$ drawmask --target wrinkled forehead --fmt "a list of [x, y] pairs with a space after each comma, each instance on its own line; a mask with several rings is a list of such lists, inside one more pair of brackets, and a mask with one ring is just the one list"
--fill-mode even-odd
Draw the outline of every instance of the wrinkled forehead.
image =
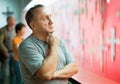
[[51, 10], [45, 7], [41, 7], [43, 8], [37, 8], [35, 11], [35, 15], [42, 15], [40, 16], [46, 15], [50, 15], [51, 14]]
[[51, 14], [51, 9], [47, 7], [44, 8], [44, 13], [49, 14]]

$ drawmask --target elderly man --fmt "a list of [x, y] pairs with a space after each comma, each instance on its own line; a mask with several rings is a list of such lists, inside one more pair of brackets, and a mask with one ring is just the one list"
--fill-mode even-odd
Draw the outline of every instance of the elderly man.
[[16, 23], [16, 21], [13, 16], [8, 16], [7, 19], [7, 25], [1, 28], [0, 31], [0, 53], [2, 53], [1, 56], [1, 71], [0, 76], [1, 76], [0, 80], [0, 84], [4, 84], [5, 80], [6, 70], [7, 64], [9, 64], [9, 69], [10, 75], [9, 73], [10, 77], [10, 84], [14, 84], [14, 81], [15, 83], [13, 76], [14, 78], [14, 74], [12, 73], [14, 73], [13, 68], [12, 61], [13, 63], [13, 57], [12, 44], [12, 40], [15, 34], [14, 29], [13, 28]]

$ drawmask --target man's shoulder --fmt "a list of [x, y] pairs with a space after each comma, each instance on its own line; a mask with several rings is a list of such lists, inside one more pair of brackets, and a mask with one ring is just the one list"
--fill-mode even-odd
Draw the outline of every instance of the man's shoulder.
[[60, 39], [60, 44], [61, 46], [65, 44], [65, 41], [62, 39]]
[[25, 47], [31, 46], [33, 44], [33, 40], [32, 40], [31, 36], [29, 36], [25, 39], [24, 39], [20, 45], [20, 48]]
[[0, 30], [5, 30], [7, 26], [8, 25], [1, 27]]
[[1, 33], [5, 32], [6, 26], [0, 28], [0, 33]]

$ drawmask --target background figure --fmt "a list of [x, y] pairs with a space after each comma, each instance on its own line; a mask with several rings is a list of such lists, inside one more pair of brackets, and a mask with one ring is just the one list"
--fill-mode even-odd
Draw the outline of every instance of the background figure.
[[0, 52], [2, 52], [3, 56], [2, 54], [3, 58], [7, 58], [3, 60], [2, 59], [1, 66], [1, 71], [0, 76], [1, 74], [0, 84], [4, 84], [6, 76], [6, 68], [9, 63], [9, 76], [10, 84], [14, 84], [14, 78], [13, 63], [13, 55], [12, 44], [12, 40], [15, 34], [14, 29], [13, 28], [16, 23], [16, 20], [13, 18], [15, 17], [9, 16], [7, 18], [7, 25], [1, 28], [0, 31]]
[[25, 25], [22, 23], [18, 23], [15, 27], [16, 35], [13, 39], [12, 44], [14, 54], [13, 59], [13, 63], [15, 74], [16, 79], [15, 77], [16, 81], [16, 84], [22, 84], [22, 80], [19, 66], [18, 57], [18, 49], [19, 45], [23, 40], [22, 36], [24, 35], [25, 31]]
[[53, 22], [52, 22], [50, 14], [46, 11], [44, 6], [42, 5], [36, 5], [36, 6], [31, 8], [26, 14], [26, 19], [27, 23], [32, 30], [33, 33], [29, 36], [20, 44], [18, 52], [19, 59], [20, 65], [21, 70], [23, 79], [24, 80], [24, 84], [68, 84], [68, 78], [69, 78], [78, 72], [78, 69], [74, 58], [69, 51], [64, 41], [59, 39], [51, 34], [54, 32]]

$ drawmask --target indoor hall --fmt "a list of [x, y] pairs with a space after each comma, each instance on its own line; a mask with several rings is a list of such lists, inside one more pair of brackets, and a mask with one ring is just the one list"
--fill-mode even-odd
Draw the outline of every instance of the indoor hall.
[[[32, 31], [28, 24], [26, 23], [25, 16], [27, 12], [30, 8], [40, 4], [44, 5], [47, 9], [45, 10], [50, 13], [50, 18], [53, 23], [54, 27], [55, 31], [54, 29], [53, 35], [58, 37], [59, 38], [64, 40], [70, 52], [75, 59], [75, 61], [78, 67], [78, 72], [70, 77], [69, 80], [69, 84], [120, 84], [120, 66], [119, 68], [120, 60], [120, 32], [120, 4], [120, 0], [0, 0], [0, 28], [4, 27], [7, 23], [7, 18], [8, 16], [12, 16], [16, 19], [16, 23], [13, 27], [13, 31], [15, 28], [16, 24], [21, 23], [25, 24], [25, 32], [22, 38], [25, 39], [31, 35]], [[11, 78], [9, 69], [10, 67], [8, 62], [5, 71], [5, 83], [2, 83], [0, 79], [0, 84], [17, 84], [15, 83], [10, 83]], [[1, 42], [2, 44], [1, 35], [3, 34], [0, 34], [0, 51], [2, 51], [1, 48], [2, 50]], [[3, 74], [2, 69], [2, 60], [0, 63], [0, 70]], [[0, 73], [0, 77], [2, 80], [3, 76]], [[0, 56], [3, 55], [4, 54], [0, 54]], [[56, 82], [55, 84], [60, 84]]]

